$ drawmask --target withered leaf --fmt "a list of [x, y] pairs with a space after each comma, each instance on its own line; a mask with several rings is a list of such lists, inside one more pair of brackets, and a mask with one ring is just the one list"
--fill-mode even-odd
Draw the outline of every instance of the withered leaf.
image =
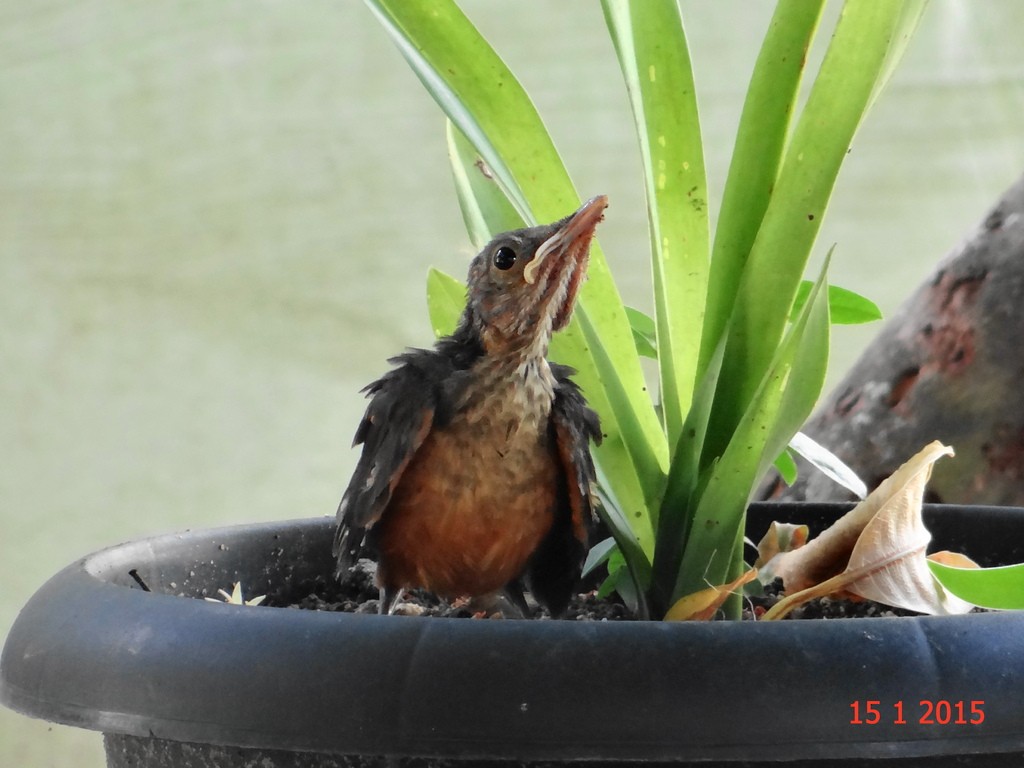
[[728, 584], [717, 586], [712, 586], [680, 598], [669, 610], [664, 617], [665, 621], [710, 620], [729, 596], [739, 587], [753, 580], [757, 575], [756, 569], [750, 569]]
[[971, 609], [971, 605], [947, 593], [928, 570], [925, 551], [931, 537], [921, 517], [924, 489], [934, 464], [940, 457], [953, 454], [952, 449], [934, 441], [902, 466], [862, 502], [817, 538], [798, 550], [780, 555], [774, 564], [776, 575], [782, 576], [789, 594], [765, 615], [765, 619], [780, 618], [802, 602], [828, 594], [844, 592], [885, 604], [929, 614], [963, 613]]

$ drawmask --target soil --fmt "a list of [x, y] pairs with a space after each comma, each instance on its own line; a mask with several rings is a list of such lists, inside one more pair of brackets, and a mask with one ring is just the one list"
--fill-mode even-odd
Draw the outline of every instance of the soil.
[[[364, 558], [358, 562], [347, 576], [339, 582], [329, 577], [316, 577], [297, 586], [292, 595], [305, 593], [305, 597], [285, 606], [294, 608], [359, 613], [378, 613], [378, 590], [374, 583], [375, 563]], [[521, 618], [521, 612], [506, 598], [499, 596], [489, 599], [469, 601], [464, 600], [448, 601], [437, 597], [426, 591], [417, 589], [405, 592], [394, 613], [401, 615], [430, 616], [449, 618]], [[619, 600], [596, 598], [596, 590], [576, 595], [560, 619], [589, 621], [630, 620], [636, 619]], [[531, 619], [552, 620], [551, 615], [526, 595]]]
[[[291, 595], [306, 595], [288, 604], [268, 601], [267, 605], [313, 610], [374, 614], [378, 612], [378, 590], [374, 583], [375, 564], [369, 560], [361, 560], [341, 582], [327, 576], [320, 576], [297, 585]], [[521, 612], [509, 601], [501, 596], [481, 601], [446, 601], [422, 590], [410, 590], [404, 594], [395, 611], [399, 615], [430, 616], [448, 618], [522, 618]], [[810, 602], [794, 610], [785, 620], [818, 619], [870, 618], [921, 615], [914, 612], [886, 606], [870, 601], [834, 598], [822, 598]], [[595, 589], [575, 595], [567, 611], [558, 619], [581, 621], [636, 621], [636, 617], [617, 597], [599, 598]], [[784, 595], [781, 580], [764, 587], [763, 594], [745, 596], [743, 620], [757, 620]], [[526, 596], [532, 619], [551, 620], [550, 614]]]
[[[793, 610], [784, 620], [819, 619], [876, 618], [893, 617], [910, 617], [922, 615], [916, 612], [888, 606], [871, 601], [858, 599], [826, 597], [810, 601]], [[743, 619], [757, 619], [778, 602], [785, 594], [781, 580], [776, 581], [764, 587], [764, 594], [759, 596], [747, 596]]]

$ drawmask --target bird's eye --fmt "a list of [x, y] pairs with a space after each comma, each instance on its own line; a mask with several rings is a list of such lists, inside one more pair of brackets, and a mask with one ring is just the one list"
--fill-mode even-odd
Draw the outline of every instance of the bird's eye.
[[506, 246], [502, 246], [496, 250], [493, 256], [493, 263], [496, 268], [500, 270], [508, 270], [515, 264], [517, 257], [513, 249]]

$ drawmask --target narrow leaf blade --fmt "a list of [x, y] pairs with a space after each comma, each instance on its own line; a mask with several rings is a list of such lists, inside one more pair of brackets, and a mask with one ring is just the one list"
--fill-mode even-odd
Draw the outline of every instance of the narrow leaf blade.
[[[722, 379], [723, 388], [716, 402], [715, 434], [730, 435], [745, 410], [785, 330], [786, 322], [842, 163], [882, 74], [893, 32], [902, 15], [902, 3], [849, 2], [844, 6], [827, 52], [789, 144], [768, 204], [738, 285]], [[710, 446], [710, 455], [715, 455], [722, 446]]]
[[713, 247], [704, 333], [701, 343], [700, 373], [704, 371], [732, 315], [744, 268], [767, 209], [776, 183], [805, 67], [807, 51], [813, 41], [824, 6], [824, 0], [781, 0], [777, 6], [757, 59], [745, 100], [724, 191]]
[[674, 447], [693, 395], [707, 282], [709, 251], [708, 196], [694, 79], [678, 4], [673, 0], [603, 0], [604, 14], [616, 49], [633, 110], [645, 176], [651, 240], [662, 409], [668, 445]]
[[857, 498], [862, 499], [868, 495], [867, 486], [854, 471], [833, 453], [802, 432], [797, 432], [790, 441], [789, 447], [827, 476], [853, 493]]
[[928, 565], [931, 571], [947, 591], [968, 602], [981, 607], [999, 610], [1024, 610], [1024, 564], [987, 568], [962, 568], [949, 566], [929, 560]]
[[828, 266], [827, 262], [804, 311], [787, 333], [745, 414], [711, 476], [697, 506], [673, 596], [678, 597], [698, 590], [705, 580], [723, 584], [737, 563], [737, 552], [741, 542], [746, 509], [757, 483], [809, 415], [823, 387], [829, 347], [829, 326], [825, 280]]
[[453, 178], [460, 207], [467, 230], [474, 247], [479, 250], [498, 233], [523, 227], [525, 222], [498, 183], [497, 179], [482, 157], [449, 119], [446, 123], [446, 135]]

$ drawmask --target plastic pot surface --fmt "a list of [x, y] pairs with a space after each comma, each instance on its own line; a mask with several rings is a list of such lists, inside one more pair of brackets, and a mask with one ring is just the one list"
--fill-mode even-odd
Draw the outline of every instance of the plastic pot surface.
[[[183, 533], [135, 541], [90, 555], [58, 573], [27, 603], [10, 632], [0, 663], [0, 699], [25, 715], [130, 737], [326, 755], [390, 755], [487, 760], [753, 761], [862, 759], [1024, 752], [1024, 613], [985, 613], [964, 616], [813, 621], [675, 623], [647, 622], [497, 621], [377, 616], [217, 604], [198, 599], [241, 580], [248, 595], [268, 594], [268, 602], [286, 604], [332, 572], [332, 519], [320, 518]], [[935, 549], [958, 549], [988, 563], [1024, 562], [1024, 509], [933, 506], [924, 511]], [[753, 505], [747, 531], [756, 541], [773, 519], [807, 522], [816, 528], [840, 515], [847, 505]]]

